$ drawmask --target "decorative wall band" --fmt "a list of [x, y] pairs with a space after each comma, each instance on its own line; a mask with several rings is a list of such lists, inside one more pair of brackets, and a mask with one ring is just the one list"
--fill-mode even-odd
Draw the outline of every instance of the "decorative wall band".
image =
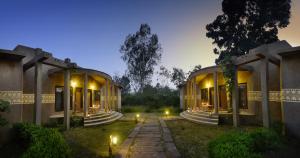
[[280, 91], [269, 91], [269, 101], [280, 102], [281, 102], [281, 95]]
[[[5, 100], [9, 102], [11, 103], [9, 104], [34, 104], [34, 94], [22, 94], [22, 91], [0, 91], [0, 99]], [[42, 94], [42, 103], [55, 103], [55, 94]]]
[[10, 102], [10, 104], [21, 104], [23, 103], [22, 98], [22, 91], [0, 91], [0, 99]]
[[282, 89], [281, 94], [281, 100], [284, 102], [300, 102], [300, 89]]
[[248, 101], [261, 101], [262, 100], [262, 96], [260, 91], [248, 91], [247, 94]]

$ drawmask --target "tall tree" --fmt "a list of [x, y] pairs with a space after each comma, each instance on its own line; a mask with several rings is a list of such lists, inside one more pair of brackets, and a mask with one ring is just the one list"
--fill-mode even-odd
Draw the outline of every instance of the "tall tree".
[[192, 73], [197, 71], [201, 69], [203, 67], [201, 65], [198, 65], [194, 66], [194, 68], [190, 71], [187, 73], [187, 77], [188, 76]]
[[135, 90], [139, 91], [139, 92], [143, 90], [144, 86], [151, 83], [151, 78], [153, 74], [154, 70], [154, 66], [157, 65], [161, 58], [161, 47], [156, 34], [152, 34], [149, 24], [141, 24], [139, 31], [134, 34], [129, 34], [126, 38], [124, 43], [121, 47], [120, 52], [122, 56], [123, 61], [126, 62], [130, 79], [132, 80], [135, 87]]
[[122, 86], [122, 94], [126, 94], [130, 93], [131, 86], [130, 85], [130, 81], [129, 77], [125, 74], [125, 75], [120, 76], [116, 74], [116, 75], [113, 76], [113, 80], [118, 84]]
[[178, 68], [173, 68], [173, 72], [171, 74], [171, 83], [172, 81], [174, 85], [178, 87], [182, 84], [183, 84], [186, 79], [186, 75], [182, 69]]
[[162, 66], [160, 66], [160, 68], [158, 72], [157, 71], [158, 76], [157, 80], [159, 81], [157, 82], [163, 86], [169, 86], [170, 81], [171, 77], [171, 73], [166, 67]]
[[215, 60], [218, 65], [226, 56], [240, 56], [246, 54], [251, 49], [256, 47], [260, 45], [274, 42], [278, 40], [278, 29], [287, 27], [289, 23], [291, 3], [291, 0], [223, 0], [222, 4], [222, 8], [223, 14], [217, 16], [215, 20], [211, 23], [206, 26], [207, 32], [206, 36], [213, 39], [213, 44], [216, 44], [217, 46], [214, 50], [214, 54], [219, 54], [219, 58]]

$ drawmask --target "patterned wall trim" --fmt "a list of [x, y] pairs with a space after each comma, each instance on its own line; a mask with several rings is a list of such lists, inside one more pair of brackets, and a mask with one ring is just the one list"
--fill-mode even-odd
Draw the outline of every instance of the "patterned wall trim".
[[[10, 102], [10, 104], [34, 104], [34, 94], [23, 94], [22, 91], [0, 91], [0, 99], [2, 99]], [[42, 94], [42, 103], [55, 103], [55, 94]]]
[[[51, 104], [53, 103], [54, 105], [55, 101], [55, 94], [42, 94], [42, 103], [45, 104]], [[23, 104], [34, 104], [34, 94], [23, 94]]]
[[300, 89], [282, 89], [281, 94], [281, 100], [284, 102], [300, 102]]
[[44, 104], [49, 103], [55, 103], [55, 94], [42, 94], [42, 103], [46, 103]]
[[23, 104], [34, 104], [34, 94], [23, 94]]
[[248, 99], [248, 101], [261, 101], [262, 99], [261, 92], [259, 91], [248, 91], [247, 95]]
[[10, 104], [22, 104], [22, 91], [0, 91], [0, 99], [10, 102]]
[[280, 102], [281, 102], [281, 96], [280, 91], [269, 91], [269, 101]]
[[[262, 100], [262, 96], [261, 91], [248, 91], [248, 101], [260, 101]], [[280, 91], [269, 91], [269, 101], [280, 102], [281, 102], [281, 96]]]

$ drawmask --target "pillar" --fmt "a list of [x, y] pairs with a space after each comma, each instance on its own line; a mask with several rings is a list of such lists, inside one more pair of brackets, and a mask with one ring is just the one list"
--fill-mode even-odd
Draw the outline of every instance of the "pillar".
[[218, 114], [218, 93], [219, 95], [218, 90], [218, 72], [217, 71], [213, 73], [214, 83], [214, 114]]
[[184, 87], [181, 87], [180, 90], [180, 95], [179, 93], [180, 97], [180, 110], [183, 110], [184, 106]]
[[84, 83], [83, 87], [84, 91], [83, 90], [84, 95], [83, 93], [83, 97], [84, 105], [83, 103], [84, 109], [84, 116], [85, 118], [88, 114], [88, 76], [86, 72], [84, 75]]
[[112, 83], [111, 88], [111, 108], [112, 110], [116, 110], [115, 107], [115, 99], [114, 101], [115, 97], [114, 90], [114, 86]]
[[193, 89], [194, 103], [193, 110], [194, 108], [194, 111], [197, 106], [197, 90], [196, 77], [194, 79]]
[[238, 75], [237, 66], [234, 71], [233, 83], [232, 94], [232, 107], [233, 113], [232, 111], [233, 117], [233, 123], [234, 127], [238, 127], [239, 125], [239, 96], [238, 79]]
[[270, 126], [270, 117], [269, 102], [269, 94], [268, 79], [269, 81], [268, 74], [269, 74], [268, 69], [268, 58], [265, 58], [261, 60], [261, 74], [260, 72], [261, 80], [261, 84], [262, 102], [262, 106], [263, 122], [263, 126], [269, 128]]
[[117, 99], [118, 97], [118, 111], [121, 112], [121, 90], [119, 87], [117, 90], [118, 95]]
[[64, 125], [67, 131], [68, 129], [69, 131], [70, 125], [70, 70], [68, 69], [67, 68], [64, 72]]
[[34, 88], [34, 95], [35, 113], [35, 122], [37, 125], [41, 125], [41, 121], [42, 105], [42, 63], [38, 62], [36, 63], [35, 64], [35, 78], [34, 83], [35, 81]]
[[108, 101], [109, 103], [108, 96], [108, 80], [106, 80], [105, 83], [105, 112], [108, 112], [109, 108], [108, 110]]

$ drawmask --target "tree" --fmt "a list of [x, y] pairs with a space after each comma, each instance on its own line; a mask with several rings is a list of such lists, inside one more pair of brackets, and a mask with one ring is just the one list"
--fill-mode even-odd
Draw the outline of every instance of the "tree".
[[250, 49], [252, 49], [260, 45], [274, 42], [278, 40], [278, 29], [287, 27], [289, 23], [291, 3], [291, 0], [223, 0], [222, 4], [222, 8], [223, 14], [217, 16], [215, 20], [211, 23], [206, 26], [207, 31], [206, 36], [213, 39], [213, 44], [218, 45], [214, 49], [214, 53], [219, 55], [218, 59], [215, 60], [218, 65], [227, 56], [231, 57], [234, 56], [240, 56], [248, 53]]
[[151, 83], [151, 78], [153, 74], [154, 70], [154, 66], [157, 65], [161, 58], [161, 47], [156, 34], [152, 34], [149, 24], [141, 24], [139, 31], [134, 34], [129, 34], [126, 38], [124, 43], [121, 47], [120, 52], [122, 56], [123, 61], [127, 64], [128, 72], [130, 78], [133, 82], [135, 90], [139, 91], [139, 92], [143, 90], [144, 86]]
[[187, 76], [191, 75], [191, 73], [195, 72], [201, 69], [203, 67], [200, 65], [196, 65], [192, 70], [193, 71], [189, 71], [187, 74]]
[[160, 66], [160, 70], [157, 72], [158, 76], [158, 83], [159, 83], [164, 86], [169, 86], [169, 84], [171, 77], [171, 72], [165, 67], [164, 66]]
[[122, 94], [127, 94], [129, 93], [131, 88], [130, 84], [130, 80], [128, 76], [126, 74], [121, 76], [120, 76], [116, 74], [116, 75], [113, 76], [113, 80], [118, 84], [122, 86]]
[[178, 87], [182, 84], [183, 84], [186, 79], [186, 76], [183, 70], [179, 68], [173, 68], [173, 71], [171, 75], [171, 83], [172, 81], [174, 85]]

